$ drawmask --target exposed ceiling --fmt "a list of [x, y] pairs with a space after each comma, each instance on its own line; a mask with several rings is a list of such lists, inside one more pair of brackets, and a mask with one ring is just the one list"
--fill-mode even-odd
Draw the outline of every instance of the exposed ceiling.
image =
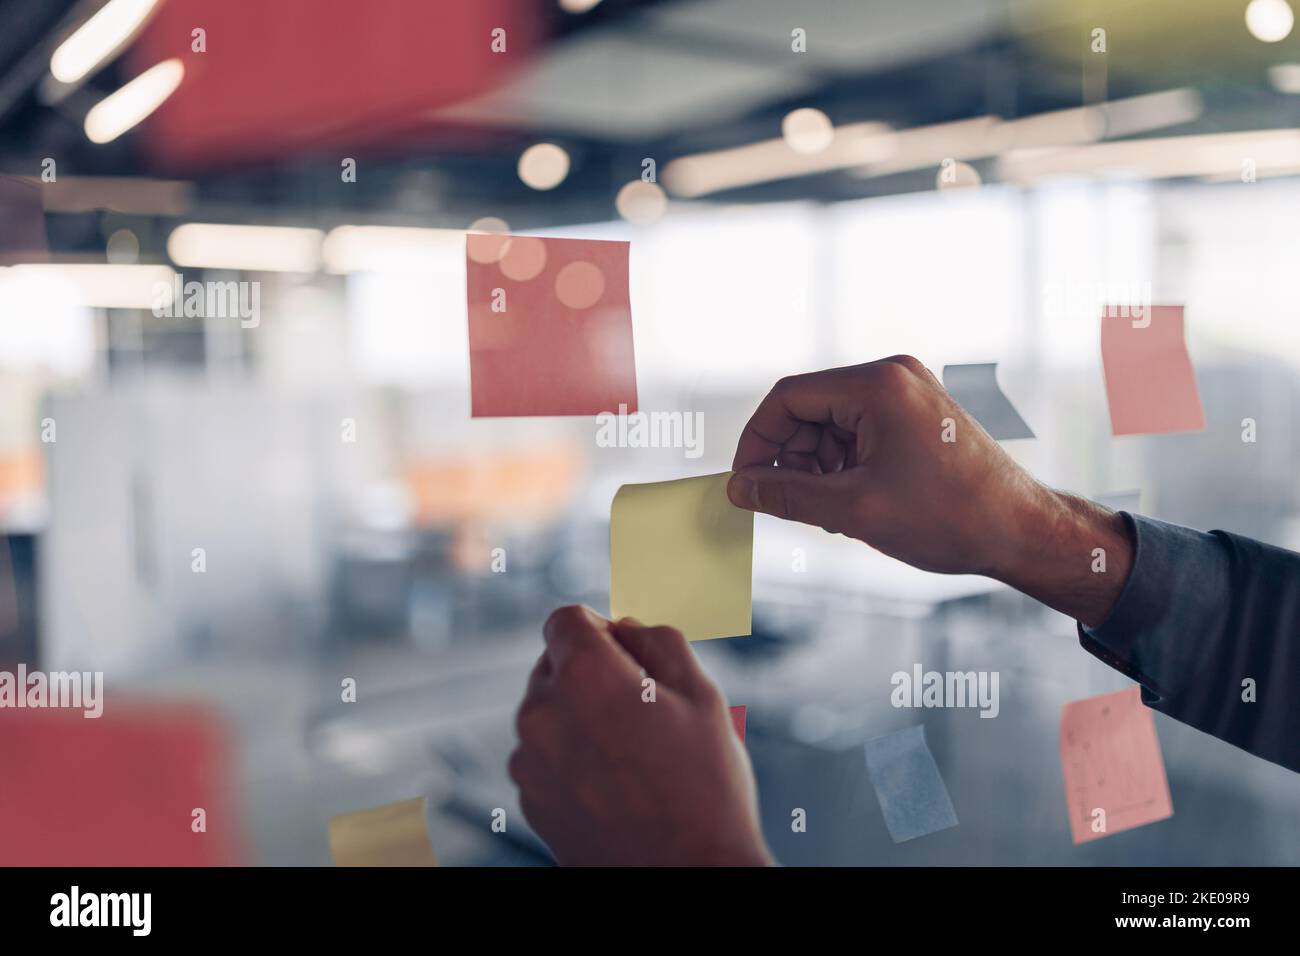
[[[1103, 94], [1118, 98], [1186, 84], [1198, 88], [1206, 103], [1205, 116], [1188, 130], [1300, 125], [1300, 98], [1274, 93], [1264, 78], [1269, 61], [1300, 60], [1300, 33], [1267, 48], [1239, 37], [1242, 4], [1187, 0], [1128, 3], [1082, 0], [1066, 13], [1056, 0], [700, 0], [606, 0], [582, 17], [563, 14], [552, 0], [538, 0], [551, 41], [542, 53], [506, 86], [435, 115], [494, 130], [496, 137], [478, 150], [450, 149], [435, 131], [417, 147], [371, 157], [355, 189], [339, 190], [337, 159], [305, 156], [195, 178], [193, 197], [206, 217], [354, 219], [359, 217], [461, 226], [483, 214], [503, 215], [518, 228], [610, 218], [618, 186], [638, 175], [643, 157], [654, 157], [661, 170], [675, 157], [779, 136], [781, 118], [795, 106], [817, 106], [838, 124], [872, 120], [900, 129], [991, 114], [1011, 118], [1080, 105], [1090, 80], [1085, 52], [1092, 23], [1113, 24], [1109, 72], [1101, 77]], [[44, 156], [58, 156], [61, 171], [84, 176], [141, 176], [152, 172], [135, 136], [97, 147], [80, 130], [88, 106], [123, 82], [119, 63], [58, 104], [43, 104], [39, 93], [51, 50], [62, 33], [98, 6], [97, 0], [0, 0], [0, 172], [34, 175]], [[727, 200], [845, 199], [933, 186], [933, 169], [865, 178], [840, 171], [750, 186], [722, 195]], [[540, 139], [556, 140], [574, 157], [571, 174], [543, 200], [521, 183], [514, 169], [520, 150]], [[1182, 53], [1215, 31], [1233, 35], [1212, 71]], [[791, 30], [806, 30], [807, 53], [791, 51]]]

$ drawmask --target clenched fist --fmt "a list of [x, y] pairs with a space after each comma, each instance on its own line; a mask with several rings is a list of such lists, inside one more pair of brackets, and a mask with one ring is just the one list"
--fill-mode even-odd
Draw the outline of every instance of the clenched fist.
[[527, 820], [563, 865], [760, 865], [772, 862], [760, 831], [755, 786], [747, 755], [735, 734], [722, 693], [703, 672], [683, 635], [672, 627], [646, 627], [628, 618], [614, 624], [583, 607], [564, 607], [552, 613], [544, 628], [546, 648], [533, 671], [516, 719], [520, 744], [509, 760], [509, 773], [520, 789], [521, 806]]
[[[1119, 595], [1131, 562], [1131, 544], [1122, 518], [1093, 503], [1047, 488], [1022, 469], [952, 397], [919, 361], [909, 356], [897, 356], [866, 364], [794, 376], [780, 380], [755, 411], [738, 442], [728, 494], [736, 506], [814, 525], [853, 537], [920, 569], [948, 573], [975, 573], [997, 578], [1090, 625], [1099, 625]], [[1092, 549], [1105, 548], [1111, 559], [1112, 574], [1097, 575], [1090, 572]]]

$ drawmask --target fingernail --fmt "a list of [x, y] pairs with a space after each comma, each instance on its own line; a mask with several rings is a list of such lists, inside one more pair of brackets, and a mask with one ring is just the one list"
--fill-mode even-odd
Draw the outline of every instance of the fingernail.
[[730, 480], [727, 487], [728, 495], [732, 503], [739, 507], [751, 510], [757, 508], [757, 491], [755, 482], [750, 478], [735, 474]]
[[626, 616], [619, 619], [618, 624], [622, 626], [641, 628], [645, 626], [636, 618], [630, 616]]

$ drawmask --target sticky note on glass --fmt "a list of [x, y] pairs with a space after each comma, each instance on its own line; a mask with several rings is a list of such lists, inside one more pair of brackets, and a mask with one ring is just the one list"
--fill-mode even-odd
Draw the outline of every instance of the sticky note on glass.
[[0, 176], [0, 266], [32, 262], [47, 262], [48, 258], [43, 202], [39, 187], [26, 181], [11, 177]]
[[611, 616], [615, 619], [630, 615], [647, 625], [670, 625], [681, 630], [690, 641], [748, 635], [752, 629], [752, 588], [753, 513], [733, 506], [725, 493], [730, 472], [656, 483], [625, 485], [619, 489], [612, 503], [610, 528]]
[[1139, 687], [1065, 704], [1060, 724], [1060, 746], [1070, 826], [1075, 845], [1168, 818], [1174, 813], [1152, 712], [1141, 703]]
[[1033, 438], [1034, 434], [998, 385], [996, 378], [997, 363], [945, 365], [942, 374], [944, 387], [961, 406], [968, 411], [993, 438], [999, 440]]
[[466, 258], [472, 416], [479, 417], [522, 416], [578, 416], [638, 409], [628, 273], [628, 242], [545, 238], [473, 233], [466, 236]]
[[388, 867], [429, 867], [438, 865], [428, 837], [426, 822], [427, 798], [421, 797], [332, 817], [329, 822], [329, 839], [332, 856], [337, 866]]
[[[148, 704], [94, 694], [103, 709], [100, 716], [86, 719], [87, 707], [12, 708], [12, 695], [0, 715], [0, 867], [156, 867], [241, 865], [246, 862], [244, 838], [236, 816], [240, 801], [233, 785], [235, 764], [227, 726], [210, 712], [185, 706]], [[14, 682], [13, 665], [0, 663], [8, 696], [28, 678]], [[89, 705], [89, 685], [75, 684], [77, 698]], [[205, 830], [192, 829], [201, 821]]]
[[923, 725], [918, 725], [865, 742], [867, 772], [880, 803], [886, 826], [893, 841], [899, 843], [958, 825], [958, 820], [942, 777], [929, 749]]
[[746, 729], [747, 707], [743, 705], [729, 707], [729, 711], [735, 732], [742, 743], [746, 741]]
[[1113, 435], [1152, 434], [1203, 430], [1205, 422], [1194, 373], [1185, 342], [1183, 306], [1145, 306], [1141, 315], [1134, 315], [1132, 310], [1106, 307], [1101, 320], [1101, 351]]

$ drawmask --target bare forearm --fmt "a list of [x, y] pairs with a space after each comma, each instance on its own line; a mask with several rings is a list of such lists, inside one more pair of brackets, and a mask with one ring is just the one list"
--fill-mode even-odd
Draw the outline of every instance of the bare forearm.
[[759, 406], [738, 442], [729, 493], [735, 505], [843, 533], [918, 568], [943, 573], [974, 573], [997, 578], [1090, 626], [1101, 624], [1120, 596], [1131, 567], [1133, 551], [1124, 518], [1096, 504], [1046, 488], [1015, 462], [914, 357], [895, 356], [872, 363], [781, 379]]
[[1018, 527], [1010, 529], [1013, 546], [992, 576], [1089, 627], [1101, 626], [1116, 603], [1129, 576], [1133, 561], [1133, 545], [1124, 517], [1093, 502], [1039, 485], [1031, 506], [1019, 511]]

